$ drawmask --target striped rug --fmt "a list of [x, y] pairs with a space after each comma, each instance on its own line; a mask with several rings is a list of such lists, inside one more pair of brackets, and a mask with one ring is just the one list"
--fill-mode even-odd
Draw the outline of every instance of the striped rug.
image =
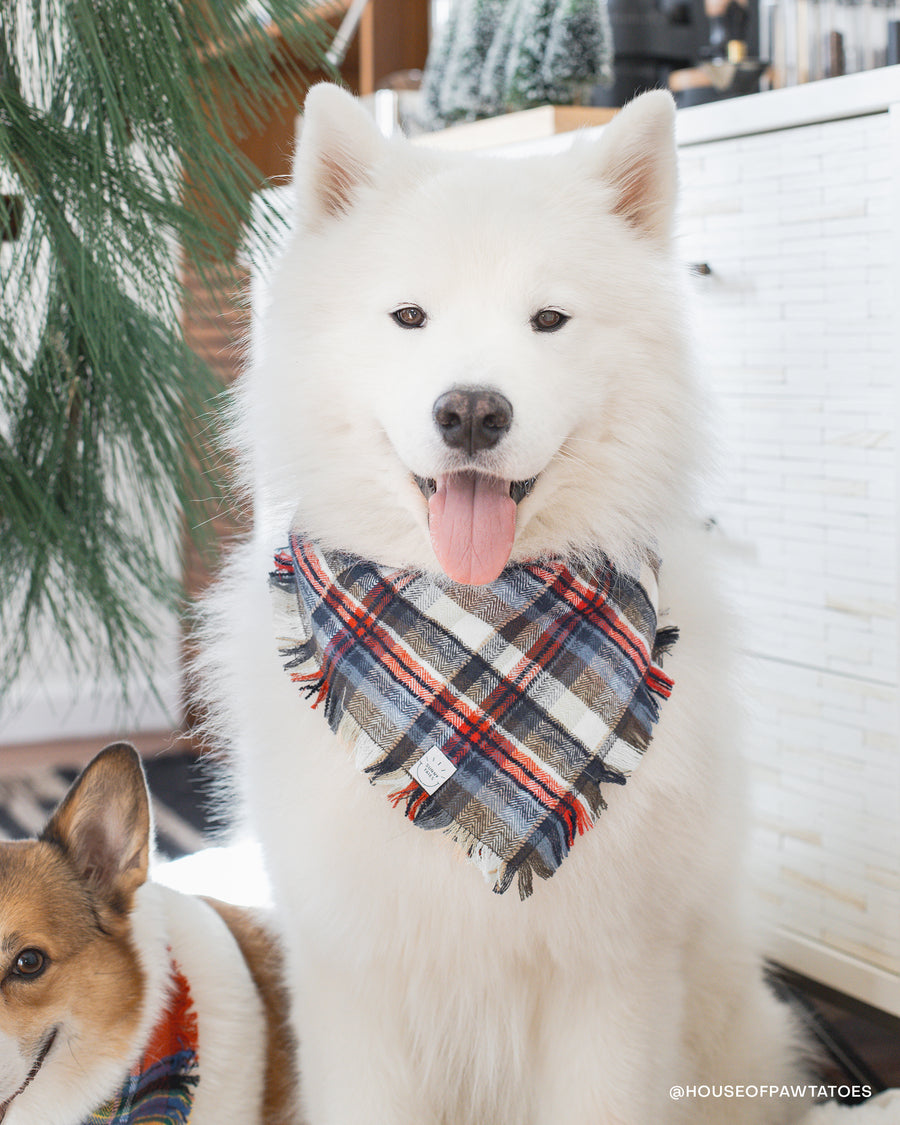
[[[216, 826], [209, 812], [208, 784], [195, 755], [177, 753], [144, 758], [144, 764], [151, 794], [157, 837], [157, 850], [160, 857], [173, 859], [196, 852], [211, 842], [210, 833]], [[17, 776], [0, 776], [0, 839], [19, 839], [38, 835], [79, 771], [73, 768], [44, 766]]]

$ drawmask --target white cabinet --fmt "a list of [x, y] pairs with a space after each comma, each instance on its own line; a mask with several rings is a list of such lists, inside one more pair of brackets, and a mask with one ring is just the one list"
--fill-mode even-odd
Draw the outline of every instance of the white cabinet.
[[679, 124], [682, 182], [680, 245], [685, 260], [708, 263], [712, 272], [695, 284], [699, 356], [719, 405], [722, 484], [709, 503], [723, 534], [737, 545], [730, 577], [743, 618], [750, 721], [746, 750], [751, 761], [756, 813], [752, 852], [760, 886], [760, 913], [774, 928], [772, 952], [796, 969], [900, 1014], [900, 709], [898, 703], [898, 424], [900, 411], [900, 67], [681, 113]]

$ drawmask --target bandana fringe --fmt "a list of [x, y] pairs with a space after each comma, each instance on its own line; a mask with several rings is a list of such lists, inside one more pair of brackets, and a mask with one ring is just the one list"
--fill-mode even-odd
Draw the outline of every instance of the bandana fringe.
[[[503, 860], [476, 836], [462, 826], [448, 819], [437, 802], [415, 781], [411, 781], [401, 789], [388, 794], [388, 798], [394, 808], [405, 802], [405, 816], [421, 828], [442, 828], [447, 836], [482, 873], [491, 884], [494, 893], [501, 894], [508, 890], [517, 875], [520, 898], [524, 900], [533, 892], [533, 875], [546, 879], [550, 877], [571, 849], [571, 842], [562, 837], [553, 857], [558, 861], [552, 868], [542, 860], [540, 853], [526, 846], [514, 864]], [[574, 803], [577, 835], [584, 835], [594, 824], [596, 819], [608, 806], [597, 789], [595, 807], [586, 808], [579, 800]], [[408, 778], [404, 771], [394, 771], [387, 780]]]
[[663, 658], [673, 647], [679, 637], [679, 629], [675, 626], [667, 626], [657, 632], [652, 651], [652, 661], [643, 680], [639, 684], [627, 715], [628, 719], [633, 715], [640, 716], [645, 720], [633, 728], [629, 727], [627, 731], [629, 741], [643, 752], [647, 749], [652, 738], [652, 730], [659, 718], [660, 701], [670, 698], [673, 683], [662, 671], [660, 666]]
[[[571, 570], [563, 563], [512, 566], [491, 587], [448, 587], [411, 572], [386, 570], [352, 556], [322, 553], [313, 543], [292, 534], [290, 547], [277, 554], [271, 579], [283, 666], [301, 693], [352, 749], [356, 765], [372, 782], [389, 786], [388, 800], [416, 826], [444, 832], [501, 895], [517, 880], [521, 899], [531, 895], [535, 877], [548, 880], [606, 807], [601, 785], [623, 785], [649, 746], [661, 701], [670, 697], [673, 684], [660, 665], [679, 637], [677, 626], [656, 627], [656, 564], [636, 582], [603, 563], [596, 571]], [[425, 789], [415, 775], [420, 758], [437, 750], [452, 782]]]

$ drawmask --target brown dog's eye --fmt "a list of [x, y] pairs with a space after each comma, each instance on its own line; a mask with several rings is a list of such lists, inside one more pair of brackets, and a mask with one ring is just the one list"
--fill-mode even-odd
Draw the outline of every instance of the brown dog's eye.
[[396, 323], [405, 328], [419, 328], [423, 327], [427, 319], [424, 310], [417, 306], [413, 305], [401, 307], [393, 311], [392, 316]]
[[46, 966], [47, 960], [43, 952], [33, 947], [20, 952], [16, 959], [13, 970], [14, 975], [28, 979], [34, 978], [41, 974]]
[[556, 309], [549, 308], [541, 310], [534, 315], [531, 320], [531, 324], [535, 331], [544, 332], [550, 332], [558, 330], [565, 325], [570, 318], [566, 314]]

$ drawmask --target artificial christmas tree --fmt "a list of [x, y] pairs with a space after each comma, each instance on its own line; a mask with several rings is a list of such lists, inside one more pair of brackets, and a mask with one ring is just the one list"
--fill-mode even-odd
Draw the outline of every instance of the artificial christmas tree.
[[423, 74], [421, 88], [421, 99], [422, 127], [431, 130], [443, 128], [446, 123], [443, 116], [442, 98], [446, 73], [455, 40], [461, 12], [461, 4], [459, 0], [451, 5], [447, 19], [432, 41]]
[[544, 61], [554, 17], [559, 0], [519, 0], [506, 67], [504, 102], [507, 109], [520, 110], [546, 104], [565, 104], [568, 96], [566, 88], [545, 75]]
[[606, 0], [456, 0], [440, 36], [430, 50], [423, 85], [425, 127], [436, 129], [458, 122], [544, 105], [569, 105], [588, 101], [591, 88], [612, 81], [612, 35]]
[[586, 104], [594, 87], [612, 82], [613, 47], [610, 20], [605, 0], [560, 0], [553, 16], [543, 61], [543, 78], [550, 88], [566, 90], [566, 102]]
[[514, 31], [523, 0], [504, 0], [502, 12], [480, 76], [479, 96], [486, 115], [503, 113], [506, 109], [505, 98], [507, 72]]
[[453, 40], [443, 77], [440, 95], [440, 115], [445, 125], [486, 116], [492, 111], [483, 102], [481, 94], [481, 80], [487, 56], [496, 35], [499, 21], [504, 8], [504, 0], [457, 0], [458, 15], [455, 23]]

